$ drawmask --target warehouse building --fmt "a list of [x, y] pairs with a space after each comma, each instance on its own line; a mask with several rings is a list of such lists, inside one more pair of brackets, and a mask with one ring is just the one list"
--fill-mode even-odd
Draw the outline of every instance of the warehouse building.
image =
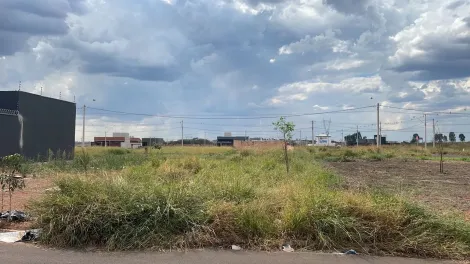
[[73, 157], [75, 142], [76, 103], [74, 103], [42, 96], [21, 91], [0, 91], [0, 157], [18, 153], [23, 155], [26, 159], [43, 160], [48, 158], [50, 152], [60, 155], [69, 159]]

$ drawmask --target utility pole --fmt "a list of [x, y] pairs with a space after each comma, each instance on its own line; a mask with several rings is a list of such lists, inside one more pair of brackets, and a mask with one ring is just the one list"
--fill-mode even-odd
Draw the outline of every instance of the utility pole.
[[302, 145], [302, 132], [300, 129], [299, 133], [300, 131], [300, 140], [299, 144]]
[[21, 81], [19, 81], [19, 84], [18, 89], [19, 87], [18, 91], [21, 91]]
[[342, 145], [344, 145], [344, 141], [342, 140], [344, 140], [344, 136], [343, 129], [341, 131], [341, 141]]
[[41, 85], [40, 94], [42, 96], [43, 87]]
[[182, 148], [184, 145], [183, 141], [184, 137], [183, 124], [183, 119], [181, 122], [181, 144]]
[[312, 127], [312, 146], [314, 146], [314, 121], [311, 121], [312, 125], [311, 129]]
[[376, 141], [377, 145], [377, 149], [379, 149], [379, 135], [380, 131], [378, 130], [380, 130], [379, 125], [380, 127], [380, 119], [379, 108], [380, 106], [378, 102], [377, 104], [377, 138], [376, 136], [377, 140], [376, 139], [377, 143]]
[[424, 129], [425, 127], [424, 131], [425, 129], [424, 137], [425, 145], [425, 149], [427, 149], [427, 118], [426, 120], [427, 115], [425, 113], [424, 116]]
[[85, 121], [86, 109], [86, 105], [84, 105], [83, 108], [83, 116], [82, 131], [82, 148], [86, 147], [85, 146]]
[[436, 136], [435, 131], [435, 121], [433, 117], [433, 148], [435, 148], [435, 140]]
[[358, 127], [357, 125], [356, 136], [356, 145], [358, 148], [359, 144], [358, 129]]
[[379, 145], [381, 146], [382, 141], [381, 143], [382, 133], [382, 126], [380, 121], [379, 131], [380, 137], [379, 143], [380, 141]]

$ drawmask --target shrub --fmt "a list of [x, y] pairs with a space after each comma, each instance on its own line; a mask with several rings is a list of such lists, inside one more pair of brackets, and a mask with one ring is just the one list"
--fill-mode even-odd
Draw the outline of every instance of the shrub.
[[[32, 206], [38, 218], [37, 226], [43, 229], [43, 243], [61, 247], [97, 245], [110, 249], [134, 249], [186, 247], [224, 247], [235, 244], [250, 248], [278, 248], [284, 241], [290, 241], [294, 247], [316, 250], [333, 250], [341, 248], [354, 248], [363, 253], [392, 254], [463, 259], [470, 257], [470, 224], [453, 215], [442, 216], [432, 213], [399, 197], [382, 193], [353, 192], [342, 187], [340, 178], [313, 162], [308, 152], [294, 150], [292, 171], [287, 177], [283, 166], [272, 165], [283, 160], [282, 151], [253, 154], [248, 159], [233, 153], [222, 159], [218, 156], [202, 156], [198, 157], [174, 156], [165, 160], [153, 157], [149, 162], [110, 175], [105, 173], [79, 177], [61, 177], [56, 183], [60, 189], [48, 194]], [[231, 155], [239, 157], [239, 161], [233, 163]]]

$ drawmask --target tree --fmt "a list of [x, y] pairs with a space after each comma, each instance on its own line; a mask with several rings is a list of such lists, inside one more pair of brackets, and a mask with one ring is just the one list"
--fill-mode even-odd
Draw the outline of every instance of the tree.
[[274, 129], [279, 131], [283, 134], [284, 146], [284, 150], [286, 166], [287, 173], [289, 173], [289, 162], [287, 150], [287, 141], [292, 139], [292, 133], [294, 130], [295, 126], [293, 122], [287, 122], [284, 117], [281, 117], [278, 121], [274, 122], [273, 123]]
[[350, 135], [345, 136], [344, 139], [347, 145], [356, 145], [357, 143], [357, 139], [361, 140], [362, 138], [362, 137], [360, 132], [355, 133]]
[[452, 142], [456, 142], [456, 136], [454, 132], [450, 132], [449, 135], [449, 140]]
[[419, 136], [417, 133], [413, 134], [411, 141], [409, 142], [411, 143], [417, 143], [418, 139], [419, 141]]
[[443, 135], [443, 141], [446, 142], [448, 141], [448, 139], [446, 135]]
[[464, 142], [465, 140], [465, 136], [462, 132], [460, 135], [459, 133], [459, 138], [461, 142]]
[[440, 134], [435, 134], [435, 135], [434, 137], [436, 142], [442, 142], [444, 138], [443, 134], [439, 133]]
[[0, 163], [1, 171], [0, 175], [1, 191], [2, 189], [1, 197], [2, 209], [3, 211], [4, 201], [3, 197], [5, 189], [8, 190], [9, 196], [9, 215], [8, 220], [11, 221], [12, 211], [12, 196], [14, 191], [18, 189], [23, 189], [25, 186], [25, 182], [22, 176], [15, 175], [20, 172], [23, 161], [23, 157], [19, 154], [10, 155], [5, 157], [1, 159]]

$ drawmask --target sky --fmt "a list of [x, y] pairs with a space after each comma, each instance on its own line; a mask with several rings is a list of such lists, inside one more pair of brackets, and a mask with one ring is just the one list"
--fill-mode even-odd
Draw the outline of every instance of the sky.
[[212, 139], [224, 132], [255, 137], [278, 137], [279, 133], [273, 130], [272, 122], [281, 115], [296, 124], [295, 137], [310, 138], [313, 120], [315, 134], [329, 132], [336, 140], [359, 129], [363, 135], [372, 138], [376, 130], [378, 103], [383, 134], [395, 141], [410, 140], [414, 132], [424, 137], [426, 113], [427, 138], [432, 138], [433, 118], [438, 132], [470, 133], [470, 68], [470, 0], [179, 0], [1, 0], [0, 8], [0, 90], [21, 90], [77, 103], [76, 141], [82, 138], [83, 105], [87, 105], [85, 127], [87, 140], [115, 132], [128, 132], [135, 137], [162, 137], [166, 139], [181, 139], [181, 121], [185, 138], [204, 137]]

